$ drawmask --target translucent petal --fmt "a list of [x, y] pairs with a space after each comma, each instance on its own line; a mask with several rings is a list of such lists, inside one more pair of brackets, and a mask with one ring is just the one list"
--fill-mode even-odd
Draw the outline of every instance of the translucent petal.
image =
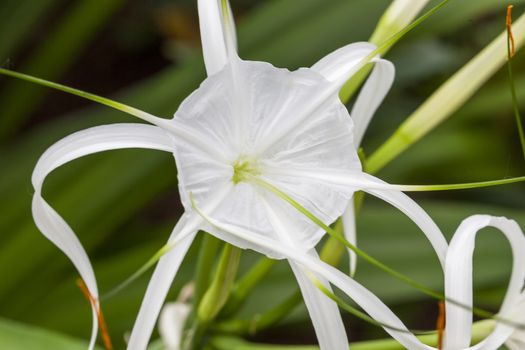
[[[391, 189], [390, 185], [372, 176], [365, 173], [353, 171], [343, 172], [337, 169], [296, 168], [278, 169], [271, 169], [271, 175], [278, 174], [281, 176], [294, 176], [299, 179], [304, 183], [318, 184], [322, 182], [326, 185], [331, 185], [334, 189], [339, 188], [343, 191], [350, 191], [361, 190], [384, 200], [397, 208], [407, 215], [423, 232], [430, 242], [437, 254], [442, 266], [444, 266], [447, 243], [443, 235], [438, 227], [425, 211], [415, 202], [401, 191]], [[286, 189], [280, 189], [289, 194]]]
[[[235, 25], [233, 21], [233, 16], [228, 1], [218, 0], [198, 0], [199, 22], [203, 53], [206, 69], [209, 76], [217, 73], [228, 63], [229, 59], [228, 57], [231, 52], [235, 50], [236, 44], [236, 36]], [[223, 13], [223, 2], [226, 2], [227, 13]]]
[[[447, 297], [470, 307], [472, 306], [472, 278], [473, 272], [472, 261], [476, 235], [482, 228], [490, 226], [501, 230], [509, 241], [513, 256], [513, 267], [510, 282], [502, 305], [499, 312], [499, 317], [523, 322], [525, 315], [520, 312], [516, 314], [517, 307], [522, 300], [521, 291], [525, 277], [525, 237], [516, 222], [503, 218], [484, 215], [475, 215], [463, 221], [451, 241], [446, 260], [445, 279], [445, 293]], [[445, 349], [461, 349], [469, 346], [471, 337], [472, 317], [472, 311], [465, 309], [447, 301], [446, 310]], [[514, 328], [503, 323], [498, 323], [494, 331], [481, 342], [471, 348], [477, 349], [490, 350], [496, 349], [505, 342], [514, 331]]]
[[181, 350], [180, 346], [183, 338], [183, 331], [185, 323], [191, 311], [191, 305], [181, 302], [173, 302], [165, 305], [160, 315], [158, 328], [162, 339], [162, 341], [167, 350]]
[[[235, 74], [231, 74], [229, 67], [205, 80], [199, 89], [187, 98], [176, 113], [173, 123], [213, 145], [217, 152], [221, 152], [226, 161], [222, 163], [217, 161], [217, 157], [181, 138], [175, 137], [176, 148], [175, 155], [179, 169], [179, 185], [182, 201], [186, 209], [192, 207], [187, 194], [191, 192], [199, 203], [206, 202], [208, 195], [216, 188], [232, 183], [234, 165], [240, 160], [251, 162], [265, 175], [267, 166], [280, 167], [300, 166], [347, 169], [361, 169], [352, 141], [352, 124], [345, 107], [335, 98], [321, 110], [264, 152], [259, 154], [259, 142], [280, 129], [283, 122], [293, 121], [298, 107], [313, 99], [330, 84], [317, 73], [305, 69], [294, 72], [276, 68], [266, 63], [239, 61], [235, 68]], [[300, 202], [329, 223], [334, 221], [343, 211], [353, 191], [319, 183], [305, 183], [294, 177], [272, 177], [272, 181], [284, 188]], [[260, 204], [256, 199], [256, 190], [251, 186], [241, 183], [235, 186], [230, 197], [212, 214], [219, 220], [247, 228], [256, 226], [268, 236], [273, 236], [271, 226], [261, 212]], [[316, 244], [322, 235], [322, 231], [280, 200], [279, 205], [289, 212], [292, 219], [304, 226], [299, 231], [305, 246], [310, 247]], [[349, 152], [341, 152], [342, 148]]]
[[[181, 218], [173, 230], [168, 241], [173, 248], [160, 259], [150, 280], [131, 334], [127, 349], [130, 350], [144, 350], [147, 346], [156, 321], [169, 289], [188, 250], [197, 232], [205, 226], [200, 216], [193, 214], [190, 208]], [[223, 205], [223, 200], [230, 194], [231, 186], [227, 186], [216, 189], [204, 206], [205, 210], [212, 211], [218, 207]]]
[[[41, 197], [41, 189], [46, 176], [56, 168], [72, 160], [90, 154], [107, 150], [126, 148], [144, 148], [157, 149], [171, 152], [173, 148], [172, 138], [158, 127], [139, 124], [115, 124], [90, 128], [70, 135], [59, 141], [46, 150], [39, 160], [32, 174], [32, 183], [35, 190], [32, 203], [32, 209], [34, 221], [41, 232], [60, 249], [67, 255], [79, 272], [93, 298], [98, 299], [98, 290], [93, 270], [88, 257], [80, 242], [71, 228], [47, 202]], [[96, 340], [97, 326], [97, 306], [93, 306], [93, 328], [90, 345], [92, 349]]]
[[312, 273], [291, 260], [290, 265], [298, 283], [305, 303], [314, 327], [319, 344], [321, 350], [348, 350], [348, 342], [343, 322], [337, 304], [325, 295], [313, 284], [308, 275], [311, 274], [321, 283], [330, 290], [332, 290], [327, 280], [321, 276]]
[[367, 42], [358, 42], [350, 44], [338, 49], [324, 57], [312, 66], [311, 68], [324, 76], [328, 80], [341, 86], [355, 73], [359, 63], [376, 49], [376, 46]]
[[[314, 327], [321, 349], [327, 350], [348, 349], [348, 341], [344, 325], [336, 303], [325, 295], [311, 282], [310, 275], [314, 277], [330, 291], [331, 288], [328, 281], [321, 276], [313, 273], [293, 261], [289, 261], [290, 265], [299, 285], [304, 300]], [[291, 221], [287, 219], [287, 215], [278, 208], [273, 207], [262, 195], [261, 199], [264, 203], [270, 221], [278, 239], [283, 245], [287, 245], [294, 249], [300, 250], [300, 247], [294, 241], [294, 237], [300, 236], [292, 232], [298, 228]], [[317, 253], [314, 249], [310, 249], [307, 254], [318, 259]]]
[[185, 213], [178, 222], [170, 236], [168, 243], [174, 244], [173, 248], [160, 259], [150, 281], [130, 337], [127, 350], [142, 350], [146, 349], [152, 332], [158, 316], [170, 287], [187, 252], [193, 241], [201, 223], [201, 218], [194, 216]]
[[390, 62], [383, 59], [377, 59], [373, 70], [360, 92], [350, 114], [354, 124], [354, 140], [356, 147], [359, 147], [365, 132], [374, 114], [390, 89], [394, 79], [395, 73], [395, 66]]
[[344, 292], [366, 311], [369, 315], [384, 325], [389, 325], [384, 329], [404, 346], [412, 350], [436, 350], [433, 348], [423, 344], [411, 333], [399, 319], [383, 302], [367, 289], [354, 280], [337, 269], [305, 253], [283, 244], [280, 242], [229, 224], [220, 222], [209, 216], [204, 211], [198, 210], [199, 214], [211, 225], [215, 226], [218, 237], [228, 242], [235, 242], [244, 241], [244, 247], [260, 252], [271, 252], [272, 255], [281, 255], [303, 266], [314, 273], [325, 278]]

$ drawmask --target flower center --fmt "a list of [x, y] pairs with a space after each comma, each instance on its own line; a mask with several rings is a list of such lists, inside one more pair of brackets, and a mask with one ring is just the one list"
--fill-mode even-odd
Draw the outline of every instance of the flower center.
[[244, 156], [240, 156], [233, 165], [233, 172], [232, 181], [235, 185], [250, 178], [261, 174], [261, 172], [257, 162], [252, 159], [248, 158]]

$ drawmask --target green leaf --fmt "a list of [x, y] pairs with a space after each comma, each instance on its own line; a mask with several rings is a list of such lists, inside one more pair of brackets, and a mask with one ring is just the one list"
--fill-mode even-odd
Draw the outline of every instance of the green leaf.
[[[84, 350], [89, 346], [87, 342], [78, 340], [61, 334], [40, 328], [0, 318], [0, 344], [4, 349], [17, 350]], [[100, 349], [98, 346], [96, 349]]]

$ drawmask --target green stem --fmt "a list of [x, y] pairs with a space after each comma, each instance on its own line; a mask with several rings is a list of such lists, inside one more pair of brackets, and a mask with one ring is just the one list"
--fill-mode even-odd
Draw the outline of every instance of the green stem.
[[230, 319], [217, 323], [212, 326], [212, 330], [222, 333], [246, 335], [251, 335], [268, 328], [274, 325], [289, 315], [291, 311], [299, 304], [302, 299], [300, 291], [296, 291], [282, 302], [265, 313], [257, 314], [250, 319]]
[[194, 308], [196, 310], [210, 284], [210, 280], [212, 268], [220, 241], [215, 237], [206, 233], [201, 242], [197, 263], [195, 269], [195, 292], [193, 300], [194, 304]]
[[215, 277], [212, 282], [209, 288], [204, 295], [197, 311], [198, 320], [203, 323], [206, 324], [214, 319], [225, 304], [228, 297], [237, 272], [240, 260], [241, 249], [230, 244], [226, 243], [221, 256]]
[[[235, 247], [228, 243], [225, 243], [214, 278], [211, 284], [202, 297], [202, 299], [197, 308], [197, 316], [194, 321], [188, 336], [183, 347], [185, 349], [199, 349], [204, 342], [206, 331], [211, 323], [219, 313], [227, 300], [239, 266], [241, 252], [240, 248]], [[210, 262], [208, 258], [202, 258]]]
[[330, 236], [334, 237], [348, 248], [355, 252], [357, 255], [372, 265], [380, 269], [406, 284], [437, 300], [446, 301], [454, 305], [473, 312], [476, 315], [483, 318], [490, 318], [514, 327], [523, 327], [523, 325], [507, 319], [502, 318], [488, 311], [475, 307], [464, 304], [453, 299], [447, 298], [441, 293], [425, 286], [405, 275], [391, 268], [350, 243], [344, 237], [340, 236], [331, 228], [325, 224], [318, 218], [299, 203], [276, 187], [269, 183], [256, 177], [251, 177], [250, 181], [270, 191], [291, 205], [297, 210], [317, 225], [326, 231]]
[[[238, 338], [217, 336], [212, 338], [210, 342], [215, 350], [316, 350], [320, 347], [312, 345], [299, 346], [295, 345], [280, 345], [260, 344], [247, 342]], [[381, 340], [375, 340], [359, 342], [355, 342], [350, 344], [352, 350], [404, 350], [405, 348], [393, 339], [383, 339]], [[495, 326], [495, 322], [490, 320], [485, 320], [474, 323], [472, 329], [472, 343], [476, 344], [488, 336], [493, 330]], [[438, 337], [437, 333], [419, 336], [417, 338], [423, 343], [433, 347], [437, 347]]]
[[519, 136], [523, 155], [525, 160], [525, 136], [523, 128], [522, 121], [519, 110], [519, 106], [516, 92], [513, 74], [512, 64], [512, 60], [513, 54], [511, 48], [511, 30], [510, 25], [507, 28], [507, 69], [512, 100], [513, 111], [515, 116]]
[[263, 257], [258, 261], [256, 265], [251, 268], [233, 287], [229, 298], [221, 313], [221, 316], [227, 317], [232, 315], [241, 308], [251, 292], [257, 285], [270, 271], [278, 261]]
[[23, 80], [47, 87], [74, 95], [84, 98], [123, 112], [139, 118], [154, 124], [159, 118], [141, 110], [119, 102], [84, 91], [53, 82], [43, 79], [10, 70], [4, 68], [0, 68], [0, 74]]

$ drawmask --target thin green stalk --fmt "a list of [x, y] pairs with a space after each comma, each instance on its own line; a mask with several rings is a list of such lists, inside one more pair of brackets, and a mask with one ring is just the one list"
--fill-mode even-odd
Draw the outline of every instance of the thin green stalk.
[[[318, 350], [320, 347], [313, 345], [305, 345], [301, 346], [295, 345], [275, 345], [251, 343], [238, 338], [222, 336], [216, 336], [211, 339], [210, 343], [215, 350]], [[390, 339], [375, 340], [359, 342], [354, 342], [349, 345], [352, 350], [402, 350], [406, 349], [395, 340]], [[476, 344], [483, 340], [494, 330], [495, 322], [491, 320], [486, 320], [473, 323], [472, 330], [472, 343]], [[438, 342], [438, 335], [435, 333], [431, 334], [418, 336], [417, 337], [421, 342], [432, 347], [436, 347]]]
[[146, 272], [154, 265], [156, 264], [158, 260], [172, 249], [176, 245], [174, 244], [169, 245], [167, 244], [162, 247], [137, 270], [133, 274], [127, 278], [122, 282], [107, 292], [101, 295], [100, 300], [103, 301], [112, 298], [131, 284]]
[[211, 330], [222, 333], [245, 335], [251, 335], [268, 328], [276, 324], [290, 314], [290, 311], [296, 307], [302, 299], [301, 291], [296, 291], [282, 302], [268, 311], [263, 313], [254, 315], [252, 318], [247, 320], [234, 318], [219, 322], [211, 326]]
[[309, 277], [312, 282], [320, 291], [339, 305], [343, 309], [360, 319], [375, 326], [393, 330], [399, 332], [409, 333], [416, 334], [428, 334], [428, 331], [416, 331], [398, 328], [390, 325], [379, 322], [374, 319], [363, 312], [347, 303], [341, 298], [336, 295], [322, 284], [313, 274], [310, 274]]
[[[367, 165], [368, 173], [376, 173], [416, 142], [450, 116], [461, 106], [505, 63], [507, 57], [506, 50], [507, 33], [503, 32], [478, 54], [435, 91], [427, 100], [402, 123], [394, 133], [368, 158]], [[522, 33], [525, 29], [525, 15], [521, 15], [514, 25], [516, 31]], [[516, 37], [516, 48], [521, 47], [525, 42], [525, 36]]]
[[396, 189], [405, 192], [421, 192], [438, 191], [459, 190], [472, 189], [490, 187], [509, 184], [521, 182], [525, 181], [525, 176], [519, 176], [521, 177], [516, 177], [504, 179], [465, 183], [453, 184], [424, 185], [392, 185], [392, 189]]
[[445, 5], [450, 0], [444, 0], [411, 23], [395, 33], [385, 40], [381, 42], [373, 42], [379, 46], [369, 55], [363, 60], [363, 64], [347, 83], [341, 88], [339, 95], [342, 101], [345, 103], [351, 98], [368, 75], [372, 69], [373, 65], [369, 63], [371, 59], [378, 55], [383, 55], [399, 40], [430, 17]]
[[216, 272], [211, 284], [203, 296], [201, 301], [197, 307], [196, 316], [194, 320], [188, 336], [187, 336], [183, 345], [183, 349], [199, 349], [203, 342], [208, 328], [210, 324], [220, 312], [227, 300], [239, 266], [241, 251], [238, 247], [233, 246], [229, 243], [225, 243]]
[[251, 176], [250, 181], [270, 191], [291, 205], [302, 214], [324, 230], [332, 237], [334, 237], [348, 248], [352, 250], [358, 256], [374, 266], [380, 269], [406, 284], [437, 300], [446, 301], [454, 305], [473, 312], [476, 316], [493, 319], [505, 324], [522, 329], [525, 325], [510, 320], [504, 319], [490, 312], [477, 307], [472, 307], [452, 299], [446, 297], [441, 293], [425, 286], [405, 275], [391, 268], [350, 243], [343, 237], [337, 234], [332, 228], [325, 224], [318, 218], [299, 203], [282, 191], [273, 185], [256, 177]]
[[146, 112], [122, 103], [84, 91], [46, 80], [29, 75], [17, 72], [0, 67], [0, 74], [23, 80], [47, 87], [84, 98], [120, 111], [150, 122], [154, 121], [158, 118]]
[[214, 319], [225, 304], [231, 290], [238, 268], [240, 260], [241, 249], [230, 244], [226, 243], [221, 256], [215, 276], [209, 288], [204, 295], [198, 308], [197, 315], [199, 321], [206, 324]]
[[207, 289], [209, 288], [212, 268], [220, 242], [216, 237], [205, 233], [202, 239], [195, 269], [195, 289], [193, 301], [195, 310], [199, 305]]
[[374, 266], [384, 271], [394, 277], [432, 297], [442, 300], [443, 298], [442, 294], [422, 285], [408, 277], [384, 264], [350, 243], [333, 229], [324, 223], [299, 203], [282, 191], [273, 185], [265, 181], [255, 177], [250, 178], [251, 182], [264, 188], [275, 194], [280, 198], [287, 202], [291, 205], [298, 211], [324, 230], [332, 237], [336, 238], [341, 243], [348, 248], [355, 252], [358, 256]]
[[233, 287], [229, 298], [220, 316], [228, 317], [238, 311], [243, 305], [250, 293], [256, 286], [270, 271], [278, 261], [264, 257], [259, 260], [257, 264], [250, 269]]
[[[345, 252], [345, 246], [341, 244], [337, 238], [330, 236], [324, 244], [320, 253], [320, 258], [327, 263], [335, 267], [337, 267], [342, 258], [342, 257]], [[341, 219], [338, 219], [335, 224], [334, 228], [334, 232], [341, 237], [343, 236], [343, 224]]]
[[515, 87], [515, 83], [513, 75], [512, 62], [513, 57], [515, 53], [514, 40], [512, 32], [512, 21], [511, 12], [513, 6], [509, 5], [507, 9], [506, 27], [507, 29], [507, 68], [509, 84], [512, 100], [512, 105], [518, 131], [523, 155], [525, 160], [525, 136], [523, 128], [522, 121], [519, 110], [519, 106]]

